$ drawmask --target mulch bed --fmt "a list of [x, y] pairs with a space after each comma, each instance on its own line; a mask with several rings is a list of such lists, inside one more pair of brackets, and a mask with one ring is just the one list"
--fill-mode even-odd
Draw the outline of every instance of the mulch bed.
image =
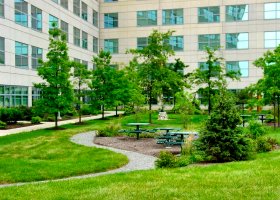
[[38, 124], [24, 123], [19, 123], [15, 124], [7, 124], [6, 128], [5, 129], [1, 129], [4, 130], [11, 129], [20, 128], [24, 127], [37, 125]]
[[116, 148], [126, 150], [137, 152], [147, 155], [155, 156], [158, 157], [159, 153], [162, 151], [168, 151], [174, 154], [179, 154], [180, 152], [180, 146], [171, 146], [170, 148], [166, 148], [166, 146], [162, 144], [156, 144], [156, 139], [152, 138], [140, 138], [138, 141], [136, 138], [132, 137], [125, 136], [122, 136], [118, 137], [96, 137], [94, 141], [94, 143], [105, 146], [107, 146]]

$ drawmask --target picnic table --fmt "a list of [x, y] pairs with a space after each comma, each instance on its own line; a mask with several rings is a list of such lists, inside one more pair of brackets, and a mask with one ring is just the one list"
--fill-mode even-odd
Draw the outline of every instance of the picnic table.
[[172, 138], [171, 134], [170, 136], [170, 131], [173, 130], [180, 130], [180, 128], [166, 127], [162, 127], [158, 128], [155, 128], [155, 130], [161, 130], [165, 131], [165, 133], [157, 137], [157, 144], [162, 144], [167, 143], [167, 145]]
[[262, 123], [263, 125], [263, 123], [266, 118], [265, 119], [266, 114], [257, 114], [258, 117], [259, 115], [259, 121], [260, 119]]
[[146, 131], [147, 130], [141, 129], [140, 130], [140, 126], [147, 126], [151, 124], [149, 123], [128, 123], [127, 126], [135, 126], [137, 127], [133, 130], [128, 131], [131, 133], [136, 133], [137, 137], [137, 140], [139, 140], [140, 136], [139, 138], [140, 133], [142, 133]]
[[242, 122], [244, 128], [245, 125], [245, 118], [247, 118], [251, 117], [251, 115], [247, 115], [241, 114], [243, 115], [239, 115], [242, 117]]

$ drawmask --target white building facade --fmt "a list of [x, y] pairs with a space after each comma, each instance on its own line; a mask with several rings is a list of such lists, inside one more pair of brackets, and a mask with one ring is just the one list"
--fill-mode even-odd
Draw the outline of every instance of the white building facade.
[[38, 58], [45, 58], [48, 45], [48, 31], [51, 23], [56, 22], [61, 29], [68, 35], [69, 52], [70, 58], [87, 64], [89, 69], [93, 68], [92, 58], [101, 48], [111, 52], [113, 56], [113, 63], [125, 66], [133, 56], [126, 54], [127, 49], [136, 48], [141, 48], [147, 44], [147, 38], [154, 29], [163, 32], [174, 30], [175, 32], [169, 42], [176, 54], [169, 62], [173, 62], [175, 58], [180, 58], [185, 64], [191, 66], [185, 72], [191, 71], [205, 63], [205, 54], [203, 50], [205, 46], [215, 47], [220, 46], [220, 54], [225, 60], [224, 64], [227, 70], [241, 70], [241, 81], [230, 82], [229, 88], [234, 90], [241, 89], [255, 82], [262, 77], [262, 71], [254, 66], [253, 62], [266, 51], [274, 48], [280, 44], [280, 0], [174, 0], [98, 0], [47, 0], [0, 0], [0, 106], [32, 105], [32, 99], [38, 98], [38, 91], [32, 87], [33, 83], [40, 81], [36, 71]]

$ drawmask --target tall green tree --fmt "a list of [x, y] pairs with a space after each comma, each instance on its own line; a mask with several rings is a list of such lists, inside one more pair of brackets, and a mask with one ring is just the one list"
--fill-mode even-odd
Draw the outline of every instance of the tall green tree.
[[207, 97], [208, 107], [208, 112], [210, 115], [212, 107], [211, 100], [213, 96], [217, 90], [222, 84], [226, 77], [234, 80], [234, 79], [238, 80], [240, 75], [240, 71], [236, 71], [232, 70], [229, 71], [225, 70], [222, 64], [223, 58], [221, 57], [217, 57], [216, 54], [217, 49], [213, 49], [208, 47], [207, 46], [205, 51], [207, 55], [206, 60], [206, 62], [202, 64], [192, 73], [191, 78], [191, 79], [199, 89], [198, 88], [198, 92], [200, 92], [205, 96]]
[[81, 118], [82, 112], [81, 114], [81, 109], [83, 102], [83, 98], [87, 95], [86, 92], [86, 88], [88, 84], [90, 73], [90, 72], [87, 68], [87, 66], [81, 63], [73, 61], [71, 65], [74, 69], [72, 76], [73, 76], [73, 81], [74, 89], [76, 90], [75, 94], [75, 98], [76, 110], [78, 111], [79, 117], [79, 123], [83, 122], [82, 121]]
[[180, 59], [181, 58], [176, 58], [174, 63], [172, 63], [167, 67], [173, 72], [171, 73], [166, 73], [168, 81], [166, 81], [167, 85], [167, 89], [164, 91], [169, 91], [170, 93], [169, 95], [173, 97], [174, 112], [176, 109], [176, 93], [180, 93], [183, 92], [184, 88], [189, 88], [190, 86], [187, 81], [189, 74], [184, 74], [184, 69], [190, 66], [184, 64]]
[[169, 87], [170, 82], [175, 80], [173, 78], [169, 79], [171, 77], [172, 70], [168, 69], [167, 64], [168, 58], [174, 55], [174, 52], [171, 47], [169, 43], [170, 38], [174, 31], [169, 31], [165, 33], [162, 33], [156, 30], [154, 30], [148, 38], [148, 42], [147, 46], [146, 46], [141, 49], [132, 49], [128, 51], [134, 55], [134, 59], [138, 62], [137, 72], [140, 79], [140, 84], [144, 91], [147, 95], [147, 98], [149, 106], [149, 122], [152, 122], [151, 114], [152, 106], [152, 98], [162, 96], [165, 87]]
[[278, 103], [278, 125], [280, 128], [280, 113], [279, 109], [280, 89], [280, 45], [272, 51], [269, 50], [261, 57], [254, 62], [254, 65], [263, 69], [263, 78], [259, 80], [256, 86], [261, 90], [266, 101], [273, 103], [274, 107], [274, 113], [276, 113], [276, 103]]
[[145, 101], [145, 97], [142, 92], [142, 89], [140, 83], [140, 78], [137, 71], [138, 64], [137, 60], [133, 59], [132, 59], [129, 64], [129, 65], [124, 68], [127, 80], [129, 81], [128, 87], [126, 88], [129, 88], [129, 99], [127, 99], [127, 103], [125, 103], [126, 109], [129, 112], [135, 112], [139, 111], [140, 106], [142, 106], [143, 105]]
[[92, 92], [91, 95], [93, 99], [91, 99], [97, 103], [97, 104], [101, 106], [102, 112], [102, 119], [104, 119], [105, 106], [111, 104], [111, 100], [112, 96], [111, 94], [112, 88], [112, 84], [111, 82], [114, 69], [110, 67], [111, 60], [112, 56], [111, 57], [110, 52], [108, 52], [101, 50], [98, 55], [93, 57], [93, 63], [97, 66], [95, 67], [97, 68], [92, 71], [92, 75], [91, 82], [89, 86], [90, 87]]
[[182, 92], [177, 92], [175, 96], [176, 96], [176, 104], [174, 110], [175, 108], [176, 112], [180, 114], [182, 119], [184, 128], [188, 128], [188, 124], [190, 120], [190, 115], [194, 114], [194, 113], [196, 109], [194, 101], [193, 103], [194, 98], [193, 95], [185, 91], [180, 91]]
[[36, 103], [37, 108], [42, 112], [53, 114], [55, 118], [55, 126], [57, 129], [58, 123], [58, 112], [65, 112], [70, 109], [73, 105], [73, 88], [70, 81], [70, 75], [71, 63], [68, 56], [68, 49], [66, 41], [66, 37], [60, 29], [54, 28], [49, 31], [50, 39], [47, 56], [47, 61], [41, 62], [41, 65], [38, 69], [38, 75], [45, 81], [34, 85], [41, 90], [41, 98]]

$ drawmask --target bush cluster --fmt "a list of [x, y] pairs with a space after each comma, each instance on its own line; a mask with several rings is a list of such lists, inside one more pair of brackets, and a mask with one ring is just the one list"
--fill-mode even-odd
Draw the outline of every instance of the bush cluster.
[[119, 131], [121, 128], [121, 127], [120, 123], [115, 123], [113, 122], [111, 123], [104, 128], [98, 130], [97, 136], [102, 137], [111, 137], [116, 136], [120, 134]]
[[0, 108], [0, 121], [8, 123], [8, 124], [17, 123], [17, 121], [22, 120], [23, 120], [23, 115], [24, 117], [22, 110], [18, 108], [14, 107], [10, 108]]
[[33, 124], [40, 124], [42, 120], [39, 116], [35, 116], [37, 117], [32, 117], [31, 122]]
[[5, 129], [7, 125], [5, 122], [1, 121], [0, 122], [0, 129]]
[[81, 110], [82, 115], [95, 115], [100, 113], [100, 112], [99, 110], [95, 108], [90, 105], [82, 105]]
[[259, 138], [257, 137], [263, 136], [266, 132], [266, 130], [264, 126], [259, 122], [255, 120], [251, 120], [250, 122], [249, 120], [249, 124], [245, 131], [247, 131], [248, 136], [254, 139]]

